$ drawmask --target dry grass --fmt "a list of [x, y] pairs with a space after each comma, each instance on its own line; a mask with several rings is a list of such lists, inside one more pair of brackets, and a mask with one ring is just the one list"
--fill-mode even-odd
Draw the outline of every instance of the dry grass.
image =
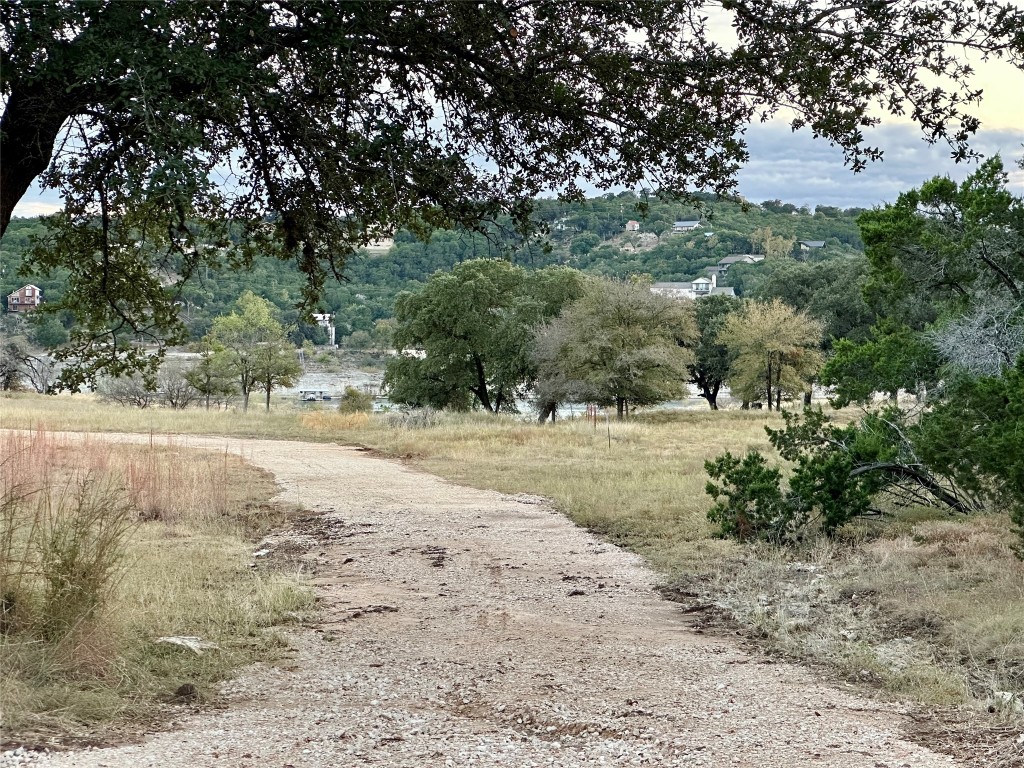
[[359, 443], [404, 458], [426, 470], [470, 486], [548, 496], [574, 521], [640, 553], [692, 602], [714, 606], [705, 616], [724, 614], [779, 652], [825, 664], [848, 678], [869, 682], [902, 698], [933, 706], [970, 704], [984, 710], [998, 691], [1021, 695], [1024, 680], [1024, 568], [1008, 548], [1013, 539], [1004, 514], [951, 519], [923, 510], [906, 510], [888, 522], [849, 525], [835, 541], [811, 541], [795, 552], [716, 539], [705, 517], [709, 504], [703, 462], [725, 450], [768, 449], [764, 424], [778, 424], [775, 414], [734, 412], [649, 413], [628, 424], [563, 421], [552, 427], [514, 418], [443, 414], [425, 418], [366, 417], [282, 409], [269, 415], [145, 412], [136, 414], [98, 405], [65, 410], [52, 405], [60, 400], [25, 397], [0, 403], [0, 426], [23, 426], [39, 422], [62, 428], [96, 428], [104, 424], [141, 431], [200, 432]]
[[[311, 592], [291, 574], [257, 574], [250, 568], [252, 545], [246, 540], [247, 508], [262, 505], [276, 492], [272, 479], [229, 456], [182, 452], [166, 445], [120, 446], [98, 441], [70, 442], [46, 432], [8, 433], [0, 437], [0, 479], [7, 499], [0, 548], [0, 587], [7, 608], [0, 637], [0, 710], [4, 734], [96, 734], [96, 726], [124, 715], [139, 718], [151, 713], [183, 683], [193, 684], [203, 696], [233, 669], [256, 658], [271, 658], [281, 643], [269, 628], [302, 613], [310, 606]], [[197, 635], [221, 646], [200, 656], [183, 649], [152, 642], [165, 635]]]
[[576, 421], [550, 426], [479, 416], [448, 416], [424, 429], [381, 429], [378, 421], [348, 437], [410, 460], [423, 468], [468, 485], [549, 496], [576, 522], [644, 555], [676, 588], [693, 596], [693, 602], [712, 605], [781, 653], [825, 664], [848, 678], [871, 683], [892, 694], [928, 706], [964, 705], [986, 708], [998, 690], [1021, 696], [1024, 686], [1024, 567], [1009, 548], [1014, 539], [1005, 514], [952, 519], [927, 510], [903, 510], [887, 522], [850, 525], [838, 541], [816, 540], [792, 552], [766, 546], [745, 546], [715, 538], [706, 517], [704, 461], [726, 450], [769, 449], [763, 426], [776, 423], [774, 414], [734, 412], [651, 414], [629, 424], [607, 424]]

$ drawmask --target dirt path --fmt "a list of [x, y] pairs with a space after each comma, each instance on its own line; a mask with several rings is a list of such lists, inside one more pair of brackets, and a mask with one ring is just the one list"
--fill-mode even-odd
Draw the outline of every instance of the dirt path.
[[651, 591], [656, 578], [638, 559], [579, 529], [540, 500], [464, 488], [348, 447], [290, 442], [181, 437], [174, 444], [233, 451], [276, 474], [284, 500], [324, 513], [317, 526], [327, 542], [315, 550], [323, 623], [314, 631], [296, 633], [293, 667], [256, 667], [224, 687], [228, 708], [185, 718], [178, 729], [156, 734], [143, 744], [54, 756], [45, 765], [84, 768], [326, 766], [691, 766], [925, 768], [958, 764], [902, 739], [899, 708], [866, 700], [816, 681], [803, 669], [750, 654], [732, 644], [692, 633], [678, 610]]

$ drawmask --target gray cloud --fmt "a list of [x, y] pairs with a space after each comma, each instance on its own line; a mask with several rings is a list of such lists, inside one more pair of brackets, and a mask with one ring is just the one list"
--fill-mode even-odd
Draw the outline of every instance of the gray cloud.
[[[890, 125], [877, 127], [867, 137], [868, 143], [884, 150], [883, 160], [871, 164], [862, 172], [854, 174], [844, 165], [841, 151], [803, 131], [793, 133], [786, 125], [769, 123], [752, 127], [746, 135], [750, 151], [750, 160], [738, 174], [739, 192], [754, 203], [776, 198], [799, 205], [823, 204], [844, 207], [867, 207], [895, 201], [899, 193], [918, 186], [924, 181], [938, 175], [947, 175], [960, 181], [977, 167], [974, 163], [955, 163], [946, 144], [928, 145], [914, 127], [909, 125]], [[1024, 193], [1024, 175], [1015, 164], [1023, 154], [1024, 130], [991, 130], [979, 132], [972, 143], [973, 148], [986, 157], [999, 153], [1011, 174], [1012, 184], [1019, 193]]]
[[[914, 188], [933, 176], [945, 174], [960, 181], [974, 169], [974, 163], [955, 164], [945, 144], [927, 145], [913, 126], [903, 124], [883, 125], [868, 133], [867, 142], [884, 150], [884, 158], [856, 175], [844, 166], [841, 152], [824, 141], [813, 139], [808, 131], [792, 132], [784, 123], [770, 123], [751, 126], [746, 133], [751, 158], [738, 174], [739, 192], [753, 203], [776, 198], [799, 205], [832, 205], [842, 207], [869, 207], [895, 201], [899, 193]], [[985, 157], [1000, 153], [1011, 175], [1015, 192], [1024, 195], [1024, 173], [1015, 164], [1024, 154], [1024, 130], [981, 130], [971, 145]], [[54, 190], [41, 191], [35, 184], [15, 210], [15, 215], [30, 216], [53, 212], [61, 207], [60, 195]], [[599, 191], [584, 184], [588, 193], [595, 194]]]

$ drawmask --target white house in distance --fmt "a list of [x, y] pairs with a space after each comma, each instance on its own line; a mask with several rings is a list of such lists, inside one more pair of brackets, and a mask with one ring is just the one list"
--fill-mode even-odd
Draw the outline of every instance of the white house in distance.
[[635, 220], [631, 220], [626, 223], [625, 227], [625, 231], [630, 232], [638, 232], [640, 229], [640, 223]]
[[743, 254], [726, 257], [720, 260], [716, 266], [707, 268], [708, 275], [724, 276], [732, 265], [737, 264], [751, 264], [758, 263], [765, 260], [765, 256], [752, 254]]
[[676, 299], [698, 299], [712, 295], [722, 295], [734, 297], [736, 293], [732, 287], [717, 287], [717, 275], [713, 272], [710, 277], [704, 277], [698, 278], [691, 282], [658, 282], [651, 285], [650, 292]]
[[42, 290], [33, 284], [29, 284], [8, 295], [7, 300], [8, 312], [15, 313], [26, 313], [31, 311], [38, 307], [42, 302]]
[[673, 223], [671, 230], [672, 234], [678, 234], [692, 231], [698, 229], [701, 225], [699, 220], [688, 221], [678, 220]]
[[805, 251], [824, 248], [826, 244], [825, 241], [818, 241], [802, 240], [797, 242], [801, 251]]
[[329, 339], [328, 344], [334, 347], [336, 343], [335, 339], [336, 329], [334, 322], [334, 315], [327, 313], [314, 313], [312, 316], [316, 323], [327, 332]]

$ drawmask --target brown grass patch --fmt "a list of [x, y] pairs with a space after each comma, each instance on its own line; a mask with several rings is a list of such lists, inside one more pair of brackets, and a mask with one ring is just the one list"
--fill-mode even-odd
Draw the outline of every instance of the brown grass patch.
[[[0, 435], [0, 496], [6, 501], [0, 545], [0, 591], [4, 608], [0, 625], [0, 714], [5, 738], [83, 737], [123, 716], [148, 717], [185, 681], [211, 696], [214, 683], [239, 665], [277, 652], [278, 640], [264, 629], [307, 611], [311, 593], [291, 575], [253, 572], [247, 531], [252, 530], [251, 509], [265, 508], [276, 489], [270, 477], [249, 467], [233, 456], [179, 450], [164, 440], [143, 447], [97, 441], [73, 441], [43, 431]], [[219, 645], [219, 650], [199, 656], [152, 642], [165, 635], [198, 635]]]

